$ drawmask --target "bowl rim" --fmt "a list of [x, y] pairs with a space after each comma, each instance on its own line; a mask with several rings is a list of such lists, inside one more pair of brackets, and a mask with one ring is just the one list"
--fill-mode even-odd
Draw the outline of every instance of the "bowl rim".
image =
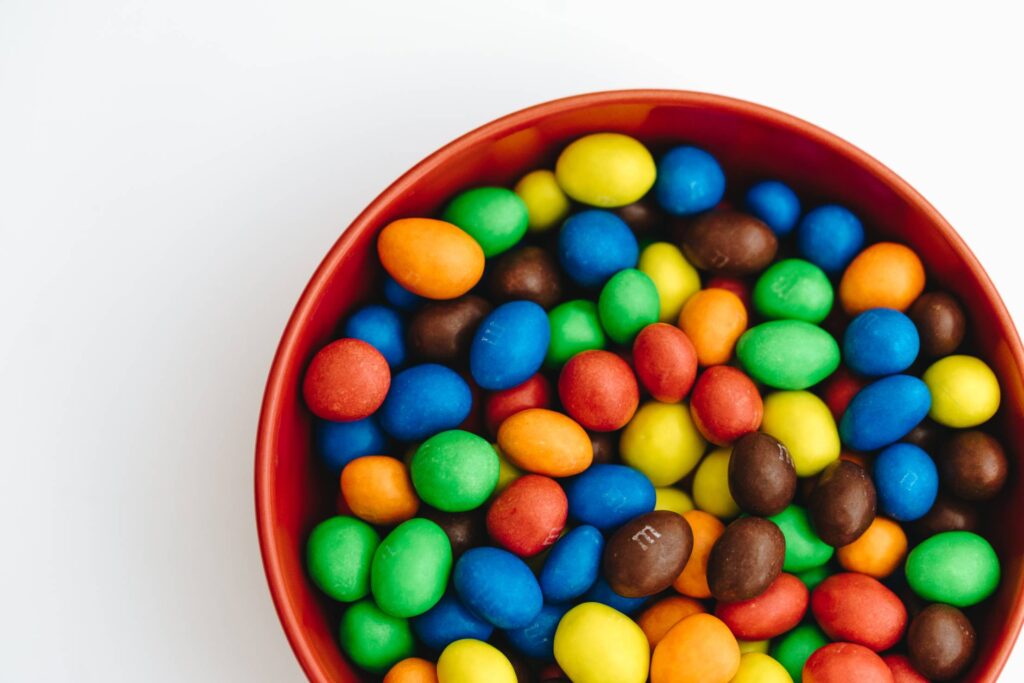
[[[797, 117], [763, 105], [731, 97], [696, 91], [665, 89], [625, 89], [580, 94], [539, 103], [492, 120], [451, 141], [416, 164], [375, 197], [341, 234], [318, 266], [289, 317], [271, 365], [260, 412], [255, 450], [255, 499], [257, 530], [262, 560], [273, 603], [288, 640], [308, 679], [327, 682], [317, 657], [302, 634], [303, 626], [294, 606], [287, 599], [280, 556], [273, 541], [275, 531], [272, 524], [276, 502], [272, 494], [274, 478], [274, 446], [284, 402], [286, 368], [305, 359], [297, 358], [299, 332], [313, 312], [319, 293], [327, 286], [329, 279], [360, 234], [375, 227], [384, 208], [428, 174], [465, 149], [559, 113], [603, 105], [639, 104], [699, 107], [766, 121], [789, 129], [860, 166], [907, 202], [921, 210], [953, 251], [976, 274], [984, 296], [991, 302], [999, 324], [1007, 331], [1006, 341], [1017, 367], [1024, 367], [1024, 348], [1006, 306], [981, 263], [949, 222], [916, 190], [892, 170], [856, 146], [822, 128]], [[1018, 600], [1001, 630], [1001, 639], [981, 674], [994, 681], [1003, 670], [1024, 622], [1024, 600]]]

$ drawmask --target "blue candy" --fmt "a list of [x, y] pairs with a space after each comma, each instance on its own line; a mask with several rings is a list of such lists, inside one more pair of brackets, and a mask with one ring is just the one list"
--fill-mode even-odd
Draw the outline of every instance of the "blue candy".
[[846, 363], [854, 372], [873, 377], [899, 373], [910, 367], [916, 359], [920, 348], [919, 334], [915, 325], [907, 316], [897, 310], [885, 308], [874, 308], [859, 314], [848, 326], [843, 339], [843, 356]]
[[898, 443], [883, 450], [875, 459], [873, 465], [873, 474], [880, 509], [885, 514], [899, 521], [912, 521], [924, 516], [934, 504], [938, 491], [939, 480], [936, 466], [930, 456], [920, 448], [912, 444]]
[[646, 476], [631, 467], [613, 464], [595, 464], [566, 483], [565, 488], [569, 505], [569, 515], [582, 523], [591, 525], [603, 530], [620, 526], [631, 519], [654, 509], [656, 496], [654, 487]]
[[551, 549], [539, 575], [539, 582], [545, 599], [551, 602], [563, 602], [571, 600], [583, 594], [594, 584], [599, 574], [604, 543], [604, 538], [598, 529], [589, 525], [582, 525], [564, 535]]
[[546, 312], [542, 307], [532, 301], [514, 301], [499, 306], [487, 315], [476, 330], [470, 349], [470, 370], [474, 380], [481, 388], [489, 390], [502, 390], [517, 386], [528, 379], [540, 369], [546, 355], [550, 338], [550, 328]]
[[876, 450], [900, 440], [925, 418], [931, 406], [931, 397], [927, 386], [918, 378], [906, 375], [893, 375], [876, 381], [860, 390], [851, 401], [840, 421], [839, 430], [843, 443], [853, 450], [862, 451]]
[[515, 649], [529, 657], [540, 660], [549, 661], [554, 660], [553, 645], [555, 633], [561, 619], [571, 606], [567, 605], [545, 605], [535, 619], [524, 628], [507, 630], [505, 634], [509, 642]]
[[399, 366], [404, 362], [406, 355], [404, 335], [404, 327], [401, 317], [393, 309], [378, 305], [367, 305], [350, 316], [344, 327], [343, 336], [362, 340], [374, 347], [382, 354], [392, 368]]
[[635, 598], [625, 597], [615, 592], [604, 578], [600, 577], [594, 585], [585, 595], [583, 599], [584, 602], [597, 602], [608, 606], [624, 614], [629, 615], [633, 614], [641, 609], [647, 601], [646, 597]]
[[419, 441], [440, 432], [457, 427], [468, 417], [472, 404], [472, 395], [466, 381], [450, 368], [436, 364], [425, 364], [406, 369], [393, 377], [389, 391], [379, 411], [380, 423], [387, 434], [404, 441]]
[[383, 290], [384, 296], [389, 304], [400, 310], [407, 311], [415, 310], [425, 299], [413, 293], [403, 287], [389, 275], [385, 275]]
[[425, 613], [412, 619], [411, 624], [413, 630], [420, 641], [433, 650], [440, 651], [456, 640], [469, 638], [485, 641], [490, 637], [494, 629], [492, 625], [476, 616], [461, 603], [455, 595], [448, 593], [432, 608]]
[[782, 182], [773, 180], [766, 180], [753, 185], [748, 191], [745, 198], [746, 206], [750, 212], [765, 223], [779, 236], [785, 236], [792, 232], [800, 216], [801, 205], [798, 197], [792, 189]]
[[322, 460], [333, 473], [339, 474], [346, 464], [357, 458], [367, 455], [386, 453], [387, 439], [374, 415], [360, 420], [349, 422], [337, 422], [322, 420], [317, 420], [314, 427], [314, 438]]
[[507, 551], [491, 547], [477, 547], [466, 551], [457, 562], [453, 574], [453, 583], [460, 600], [473, 612], [498, 628], [515, 629], [526, 627], [537, 617], [543, 606], [543, 597], [535, 576], [527, 565], [517, 556]]
[[611, 212], [597, 209], [579, 212], [565, 221], [559, 234], [558, 254], [561, 265], [573, 281], [585, 287], [598, 287], [620, 270], [633, 267], [637, 264], [639, 253], [638, 243], [633, 233], [623, 220]]
[[657, 169], [657, 178], [654, 188], [655, 196], [658, 202], [668, 213], [679, 216], [696, 214], [714, 208], [724, 196], [726, 180], [723, 170], [715, 158], [704, 150], [690, 146], [680, 146], [671, 150], [662, 157]]
[[797, 245], [800, 252], [805, 258], [829, 273], [840, 273], [864, 246], [865, 238], [864, 230], [860, 220], [846, 208], [836, 205], [825, 205], [812, 210], [804, 216], [797, 229]]

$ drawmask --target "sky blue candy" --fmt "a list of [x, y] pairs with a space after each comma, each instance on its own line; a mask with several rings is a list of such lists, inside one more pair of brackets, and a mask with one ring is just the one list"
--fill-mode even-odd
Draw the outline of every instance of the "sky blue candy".
[[595, 582], [599, 574], [604, 543], [604, 539], [599, 529], [589, 525], [582, 525], [565, 534], [551, 549], [539, 575], [539, 582], [545, 598], [548, 602], [563, 602], [571, 600], [585, 593]]
[[543, 597], [535, 576], [527, 565], [517, 556], [507, 551], [492, 547], [476, 547], [465, 552], [457, 561], [453, 575], [453, 583], [460, 600], [477, 615], [498, 628], [515, 629], [527, 626], [536, 618], [543, 606]]
[[620, 526], [631, 519], [654, 509], [656, 496], [654, 488], [649, 479], [639, 471], [627, 466], [614, 464], [595, 464], [566, 483], [565, 488], [569, 505], [569, 515], [580, 522], [592, 525], [602, 530]]
[[388, 307], [377, 305], [368, 305], [353, 313], [346, 322], [342, 336], [359, 339], [366, 342], [377, 349], [384, 357], [392, 368], [399, 366], [404, 362], [406, 355], [403, 321], [396, 311]]
[[322, 420], [317, 420], [314, 427], [314, 437], [318, 451], [323, 461], [332, 472], [338, 474], [351, 461], [359, 457], [384, 453], [387, 446], [386, 437], [374, 415], [360, 420], [349, 422], [337, 422]]
[[595, 602], [606, 605], [626, 615], [631, 615], [639, 611], [645, 604], [648, 598], [631, 598], [622, 596], [615, 592], [604, 578], [600, 577], [582, 599], [581, 602]]
[[540, 369], [546, 356], [550, 338], [550, 328], [546, 312], [542, 307], [532, 301], [514, 301], [499, 306], [486, 316], [476, 330], [470, 349], [470, 370], [474, 380], [481, 388], [489, 390], [502, 390], [517, 386], [528, 379]]
[[529, 657], [539, 660], [550, 661], [554, 660], [553, 645], [555, 632], [561, 619], [572, 605], [545, 605], [532, 622], [523, 628], [506, 630], [505, 634], [509, 642], [515, 649]]
[[859, 451], [872, 451], [896, 442], [902, 438], [927, 416], [931, 405], [931, 395], [925, 383], [918, 378], [906, 375], [893, 375], [876, 381], [860, 390], [851, 401], [840, 421], [839, 430], [842, 442], [851, 449]]
[[485, 641], [490, 637], [494, 629], [492, 625], [475, 615], [463, 605], [453, 593], [447, 593], [436, 605], [425, 613], [411, 620], [412, 629], [420, 641], [432, 650], [440, 651], [454, 641], [467, 638]]
[[721, 200], [725, 192], [726, 179], [722, 168], [713, 156], [704, 150], [690, 146], [678, 146], [665, 154], [658, 165], [654, 191], [657, 201], [668, 213], [679, 216], [696, 214], [714, 208]]
[[860, 220], [846, 208], [836, 205], [825, 205], [811, 211], [801, 220], [797, 229], [797, 244], [799, 251], [805, 258], [831, 274], [840, 273], [863, 248], [865, 240], [864, 230]]
[[843, 358], [849, 368], [860, 374], [873, 377], [888, 375], [902, 372], [911, 366], [916, 359], [920, 348], [919, 334], [915, 325], [907, 316], [897, 310], [885, 308], [874, 308], [857, 315], [847, 328], [843, 341]]
[[766, 180], [753, 185], [746, 194], [745, 201], [748, 210], [754, 215], [765, 223], [779, 236], [785, 236], [792, 232], [800, 216], [801, 205], [798, 197], [792, 189], [782, 182], [773, 180]]
[[387, 434], [404, 441], [419, 441], [440, 432], [457, 427], [468, 417], [472, 404], [472, 394], [466, 381], [450, 368], [436, 364], [423, 364], [406, 369], [393, 376], [389, 391], [379, 411], [380, 423]]
[[939, 482], [936, 465], [930, 456], [918, 446], [905, 443], [899, 443], [890, 446], [881, 451], [873, 461], [873, 474], [880, 511], [898, 521], [912, 521], [924, 516], [931, 508], [936, 500]]
[[622, 269], [636, 267], [640, 250], [636, 238], [626, 223], [616, 215], [608, 211], [595, 209], [578, 212], [566, 220], [559, 233], [558, 254], [561, 265], [572, 280], [578, 284], [587, 287], [599, 287], [614, 274]]
[[384, 279], [383, 291], [385, 299], [391, 306], [403, 311], [410, 311], [416, 309], [420, 304], [424, 302], [424, 298], [417, 295], [403, 287], [389, 275], [385, 274]]

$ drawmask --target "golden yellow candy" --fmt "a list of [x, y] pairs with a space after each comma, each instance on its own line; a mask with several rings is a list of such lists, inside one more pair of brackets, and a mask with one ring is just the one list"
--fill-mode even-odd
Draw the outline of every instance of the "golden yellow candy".
[[691, 496], [682, 490], [671, 487], [660, 487], [656, 489], [656, 497], [655, 510], [663, 510], [672, 511], [681, 515], [691, 510], [695, 507]]
[[781, 391], [769, 395], [764, 401], [764, 412], [761, 431], [774, 437], [787, 447], [793, 459], [797, 476], [802, 477], [813, 476], [839, 458], [841, 445], [835, 422], [826, 404], [815, 395], [805, 391]]
[[514, 481], [525, 473], [513, 464], [506, 458], [497, 444], [493, 444], [499, 460], [499, 476], [498, 483], [492, 496], [492, 498], [498, 495]]
[[620, 442], [620, 454], [624, 463], [644, 473], [656, 487], [664, 487], [675, 483], [687, 475], [698, 462], [706, 447], [706, 443], [694, 424], [686, 403], [672, 404], [649, 401], [641, 406], [623, 431]]
[[777, 661], [768, 655], [761, 652], [749, 652], [741, 656], [739, 669], [730, 683], [793, 683], [792, 678], [784, 667]]
[[770, 644], [770, 640], [762, 640], [758, 641], [737, 641], [738, 643], [741, 654], [754, 653], [761, 653], [763, 654], [768, 652]]
[[687, 260], [678, 247], [666, 242], [655, 242], [644, 248], [640, 255], [637, 268], [649, 276], [654, 283], [659, 294], [660, 306], [659, 321], [675, 324], [686, 300], [701, 288], [699, 273]]
[[437, 673], [438, 683], [517, 683], [517, 678], [512, 665], [504, 654], [489, 644], [475, 639], [462, 639], [449, 644], [442, 652], [437, 663]]
[[555, 174], [549, 170], [537, 170], [524, 175], [515, 186], [514, 190], [527, 206], [529, 219], [528, 226], [529, 230], [539, 232], [547, 230], [559, 224], [569, 212], [570, 204], [568, 199], [557, 182]]
[[927, 369], [922, 377], [931, 393], [932, 404], [929, 416], [935, 421], [943, 425], [955, 428], [966, 428], [979, 425], [989, 420], [999, 408], [1001, 395], [998, 381], [992, 370], [979, 358], [963, 355], [952, 355], [939, 360]]
[[696, 507], [721, 519], [727, 519], [739, 515], [740, 509], [731, 494], [728, 481], [728, 469], [731, 456], [731, 448], [720, 448], [709, 453], [699, 465], [693, 481], [693, 497]]
[[615, 133], [598, 133], [579, 138], [564, 149], [557, 160], [555, 172], [558, 183], [567, 195], [573, 199], [588, 205], [605, 208], [625, 206], [642, 198], [654, 184], [656, 176], [655, 162], [649, 151], [638, 141], [628, 136]]
[[647, 680], [650, 658], [650, 648], [646, 635], [633, 620], [612, 608], [599, 603], [587, 602], [579, 605], [568, 611], [558, 625], [554, 639], [554, 656], [559, 666], [574, 683], [643, 683]]

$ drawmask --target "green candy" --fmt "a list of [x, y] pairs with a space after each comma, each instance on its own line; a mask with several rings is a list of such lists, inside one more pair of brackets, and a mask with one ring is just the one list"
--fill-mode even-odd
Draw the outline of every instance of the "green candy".
[[770, 655], [785, 668], [795, 683], [801, 683], [803, 667], [806, 662], [815, 651], [828, 644], [828, 640], [819, 627], [813, 624], [805, 624], [796, 627], [773, 642]]
[[819, 538], [812, 528], [807, 512], [797, 505], [790, 505], [780, 513], [768, 518], [776, 524], [782, 532], [785, 539], [784, 571], [792, 573], [800, 573], [826, 564], [833, 557], [834, 549]]
[[366, 522], [350, 516], [335, 516], [323, 521], [314, 528], [307, 541], [306, 552], [307, 569], [312, 580], [325, 594], [338, 601], [349, 602], [359, 600], [368, 594], [372, 559], [380, 541], [378, 533]]
[[787, 259], [770, 266], [758, 279], [752, 293], [753, 304], [757, 311], [767, 319], [794, 319], [816, 324], [824, 320], [832, 308], [834, 296], [833, 288], [827, 276], [821, 268], [803, 259]]
[[779, 320], [761, 324], [746, 331], [739, 339], [736, 349], [737, 356], [744, 367], [753, 378], [771, 387], [786, 390], [801, 390], [813, 386], [833, 373], [840, 364], [840, 351], [836, 340], [822, 328], [807, 322], [796, 320]]
[[598, 308], [592, 301], [580, 299], [566, 302], [555, 307], [548, 314], [551, 336], [545, 363], [552, 367], [559, 367], [576, 354], [586, 350], [603, 349], [606, 344], [606, 337], [599, 318]]
[[966, 531], [949, 531], [934, 535], [921, 543], [909, 554], [905, 566], [907, 581], [916, 594], [925, 600], [944, 603], [962, 608], [974, 605], [989, 597], [996, 589], [1000, 580], [1000, 566], [998, 558], [992, 546], [982, 536]]
[[432, 506], [446, 512], [461, 512], [474, 509], [485, 503], [497, 486], [500, 466], [496, 451], [488, 441], [477, 435], [461, 430], [448, 430], [429, 438], [419, 446], [412, 458], [410, 468], [413, 485], [422, 500]]
[[833, 573], [827, 563], [819, 566], [811, 568], [797, 574], [797, 576], [805, 585], [809, 591], [812, 591], [821, 583]]
[[618, 344], [630, 344], [638, 333], [648, 325], [659, 321], [660, 301], [656, 286], [649, 276], [637, 269], [629, 268], [620, 271], [610, 278], [601, 291], [598, 303], [600, 320], [609, 337]]
[[340, 631], [340, 642], [343, 650], [356, 665], [373, 673], [382, 674], [399, 661], [413, 655], [415, 650], [415, 640], [408, 621], [402, 618], [391, 616], [382, 611], [371, 600], [364, 600], [353, 605], [346, 611], [341, 620]]
[[371, 588], [373, 596], [379, 608], [391, 616], [408, 618], [424, 613], [436, 604], [443, 595], [452, 568], [452, 552], [449, 540], [443, 529], [433, 521], [421, 518], [415, 518], [402, 523], [392, 530], [379, 545], [373, 559], [371, 578]]
[[480, 245], [486, 257], [490, 257], [506, 251], [519, 242], [527, 231], [529, 218], [527, 206], [517, 194], [509, 189], [498, 187], [482, 187], [463, 192], [454, 198], [444, 212], [443, 219], [455, 225], [473, 237]]

